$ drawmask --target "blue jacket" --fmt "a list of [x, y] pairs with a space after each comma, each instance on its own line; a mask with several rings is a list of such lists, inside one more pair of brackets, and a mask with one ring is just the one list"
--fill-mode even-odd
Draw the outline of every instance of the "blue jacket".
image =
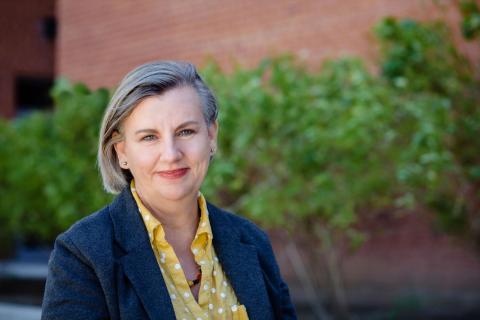
[[[150, 244], [145, 227], [129, 189], [126, 189], [108, 206], [76, 223], [68, 230], [57, 238], [49, 263], [49, 268], [42, 309], [42, 319], [176, 319], [166, 286]], [[291, 302], [287, 286], [282, 279], [267, 235], [252, 223], [245, 219], [227, 212], [208, 204], [209, 217], [213, 233], [213, 245], [224, 270], [233, 287], [239, 302], [245, 305], [249, 319], [296, 319], [294, 308]]]

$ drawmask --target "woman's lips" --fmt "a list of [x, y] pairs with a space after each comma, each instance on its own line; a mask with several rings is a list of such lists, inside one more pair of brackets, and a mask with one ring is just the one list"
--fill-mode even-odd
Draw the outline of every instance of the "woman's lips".
[[189, 169], [187, 168], [182, 168], [180, 169], [173, 170], [159, 171], [158, 173], [161, 177], [169, 179], [177, 179], [182, 177], [186, 174]]

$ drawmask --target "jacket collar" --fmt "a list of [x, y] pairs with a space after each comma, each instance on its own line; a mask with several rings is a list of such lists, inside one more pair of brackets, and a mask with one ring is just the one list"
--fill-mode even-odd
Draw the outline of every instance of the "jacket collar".
[[[118, 261], [122, 266], [127, 276], [130, 280], [145, 307], [150, 318], [155, 319], [160, 315], [166, 316], [166, 319], [176, 319], [167, 289], [154, 254], [143, 222], [128, 186], [121, 193], [112, 203], [109, 208], [114, 227], [115, 240], [125, 253]], [[269, 304], [262, 273], [255, 246], [242, 239], [242, 235], [238, 227], [228, 214], [224, 213], [219, 209], [208, 203], [209, 217], [213, 235], [213, 243], [216, 253], [240, 303], [245, 305], [250, 319], [269, 319]]]
[[148, 314], [151, 319], [157, 319], [160, 314], [166, 319], [175, 319], [174, 310], [164, 281], [154, 254], [144, 225], [132, 195], [128, 186], [121, 193], [112, 203], [109, 208], [114, 227], [115, 239], [117, 243], [123, 250], [125, 254], [118, 259], [118, 263], [122, 266], [125, 273], [134, 287]]

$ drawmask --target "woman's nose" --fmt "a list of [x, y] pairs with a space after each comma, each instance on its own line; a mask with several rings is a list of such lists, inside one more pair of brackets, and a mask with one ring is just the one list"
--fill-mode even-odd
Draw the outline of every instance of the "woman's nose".
[[165, 141], [162, 145], [161, 155], [161, 159], [166, 162], [174, 162], [180, 159], [182, 155], [182, 153], [179, 147], [178, 143], [176, 143], [174, 139], [169, 140], [171, 141]]

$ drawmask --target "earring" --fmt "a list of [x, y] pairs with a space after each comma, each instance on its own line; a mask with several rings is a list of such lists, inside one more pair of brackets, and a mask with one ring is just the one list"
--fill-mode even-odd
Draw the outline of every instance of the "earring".
[[127, 166], [128, 162], [127, 161], [123, 161], [122, 164], [122, 165]]

